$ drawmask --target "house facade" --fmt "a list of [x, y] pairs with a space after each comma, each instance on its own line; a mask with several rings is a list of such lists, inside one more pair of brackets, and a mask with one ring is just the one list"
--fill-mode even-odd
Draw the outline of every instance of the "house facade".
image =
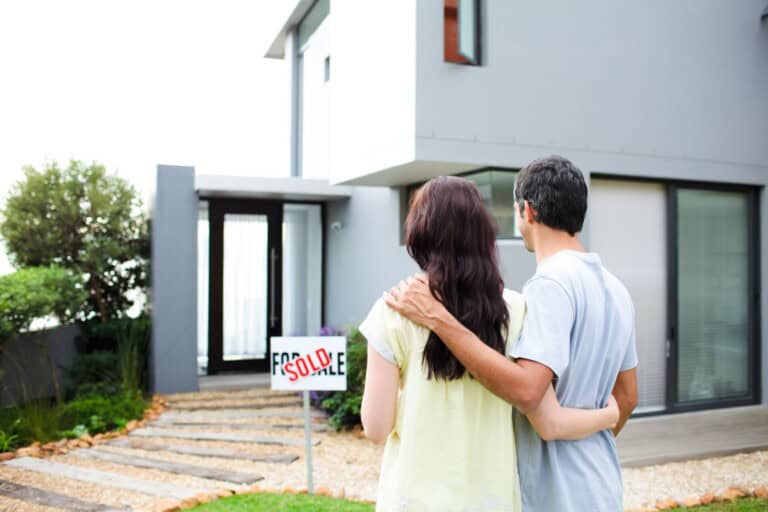
[[[768, 388], [768, 349], [762, 319], [766, 317], [768, 214], [765, 191], [768, 180], [768, 28], [765, 0], [683, 0], [672, 4], [656, 0], [641, 5], [603, 1], [585, 6], [568, 2], [538, 3], [497, 0], [395, 0], [385, 3], [338, 0], [300, 0], [277, 34], [265, 57], [287, 59], [292, 78], [291, 178], [279, 179], [199, 176], [190, 168], [160, 166], [153, 227], [153, 372], [155, 389], [161, 392], [194, 390], [198, 373], [267, 370], [268, 337], [283, 334], [316, 334], [323, 325], [342, 327], [360, 322], [381, 292], [418, 269], [403, 247], [403, 223], [411, 194], [425, 181], [437, 175], [461, 175], [476, 182], [499, 226], [498, 249], [506, 287], [519, 290], [535, 270], [535, 260], [523, 245], [514, 221], [513, 194], [516, 172], [533, 159], [553, 153], [568, 157], [583, 171], [590, 187], [589, 211], [581, 240], [628, 286], [636, 305], [639, 358], [640, 413], [661, 413], [761, 403]], [[194, 261], [180, 254], [199, 254]]]

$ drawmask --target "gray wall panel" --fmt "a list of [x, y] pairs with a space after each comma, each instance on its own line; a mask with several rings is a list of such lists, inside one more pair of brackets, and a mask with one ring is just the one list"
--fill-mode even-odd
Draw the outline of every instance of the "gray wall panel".
[[[408, 255], [404, 245], [400, 245], [400, 191], [392, 188], [356, 187], [353, 196], [347, 201], [329, 203], [326, 222], [327, 236], [326, 277], [326, 324], [338, 327], [361, 322], [374, 302], [387, 290], [402, 279], [419, 270], [416, 264]], [[498, 245], [498, 252], [506, 287], [519, 291], [525, 282], [535, 271], [536, 264], [534, 256], [526, 251], [520, 241], [504, 241]], [[343, 226], [338, 232], [330, 228], [336, 222], [341, 222]]]
[[150, 358], [150, 388], [157, 393], [166, 393], [198, 391], [197, 368], [197, 241], [198, 199], [194, 189], [194, 168], [188, 167], [159, 165], [157, 173], [157, 186], [152, 221], [152, 260], [151, 291], [153, 319]]
[[[5, 406], [20, 404], [27, 400], [55, 396], [55, 387], [52, 372], [54, 372], [63, 392], [66, 384], [63, 369], [70, 367], [76, 353], [74, 340], [81, 333], [78, 325], [68, 325], [51, 329], [22, 334], [6, 342], [0, 365], [2, 372], [2, 385], [0, 389], [0, 405]], [[53, 370], [48, 359], [49, 355], [53, 362]]]

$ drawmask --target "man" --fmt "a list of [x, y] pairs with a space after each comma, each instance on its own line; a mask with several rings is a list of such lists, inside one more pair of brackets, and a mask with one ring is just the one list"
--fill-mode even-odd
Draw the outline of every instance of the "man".
[[[527, 311], [521, 337], [509, 346], [507, 358], [490, 348], [456, 320], [432, 295], [425, 277], [417, 274], [394, 288], [384, 297], [388, 305], [413, 321], [434, 331], [474, 377], [491, 391], [515, 406], [514, 425], [524, 510], [534, 512], [617, 512], [622, 510], [622, 481], [614, 437], [620, 431], [637, 403], [636, 352], [633, 306], [628, 292], [618, 279], [603, 268], [598, 254], [586, 252], [578, 239], [587, 210], [587, 188], [582, 173], [569, 161], [556, 155], [531, 162], [517, 176], [515, 192], [516, 219], [526, 247], [537, 258], [537, 272], [523, 288]], [[603, 408], [612, 392], [619, 403], [621, 417], [613, 432], [603, 431], [580, 441], [544, 441], [537, 435], [524, 414], [536, 408], [548, 386], [553, 385], [562, 406], [584, 408]]]

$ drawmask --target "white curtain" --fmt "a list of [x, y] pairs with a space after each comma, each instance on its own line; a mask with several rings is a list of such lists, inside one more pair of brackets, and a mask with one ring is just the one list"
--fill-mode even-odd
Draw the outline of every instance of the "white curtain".
[[266, 215], [242, 214], [225, 214], [224, 219], [223, 301], [223, 360], [266, 358], [267, 303], [269, 280], [267, 273], [268, 265], [268, 223]]
[[198, 297], [197, 343], [198, 349], [198, 373], [205, 374], [208, 364], [208, 313], [209, 267], [209, 223], [208, 204], [205, 200], [200, 205], [198, 221], [197, 277], [198, 281], [197, 291]]
[[284, 209], [283, 234], [283, 299], [282, 303], [283, 319], [283, 336], [309, 336], [318, 334], [321, 326], [322, 282], [322, 225], [319, 205], [293, 204], [285, 204]]

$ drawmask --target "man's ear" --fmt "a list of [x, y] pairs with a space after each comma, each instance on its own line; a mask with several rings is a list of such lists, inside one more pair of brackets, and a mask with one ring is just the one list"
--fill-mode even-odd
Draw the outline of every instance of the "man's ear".
[[536, 220], [536, 212], [526, 199], [524, 202], [523, 220], [528, 224], [533, 224]]

